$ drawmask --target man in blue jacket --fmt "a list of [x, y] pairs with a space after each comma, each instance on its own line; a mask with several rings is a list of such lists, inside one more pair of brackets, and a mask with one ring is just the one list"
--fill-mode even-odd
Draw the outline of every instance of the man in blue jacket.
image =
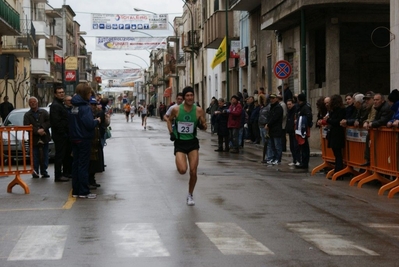
[[69, 116], [69, 132], [72, 145], [73, 158], [72, 183], [73, 188], [72, 193], [73, 197], [86, 198], [96, 198], [96, 194], [90, 194], [88, 175], [89, 177], [89, 168], [91, 149], [91, 142], [95, 133], [95, 128], [101, 121], [100, 117], [94, 118], [93, 113], [89, 105], [89, 101], [92, 95], [92, 90], [90, 86], [84, 83], [79, 83], [76, 88], [76, 95], [73, 97], [71, 102], [73, 106], [70, 111]]

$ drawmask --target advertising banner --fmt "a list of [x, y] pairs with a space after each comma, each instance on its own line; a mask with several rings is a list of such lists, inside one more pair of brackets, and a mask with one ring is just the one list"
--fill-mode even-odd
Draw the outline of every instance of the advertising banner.
[[66, 70], [65, 73], [65, 81], [69, 82], [76, 81], [76, 71], [74, 70]]
[[94, 13], [92, 16], [92, 30], [111, 30], [115, 31], [144, 30], [168, 30], [168, 14], [107, 14]]
[[96, 76], [100, 77], [104, 81], [108, 80], [108, 82], [109, 86], [113, 86], [115, 87], [122, 86], [126, 86], [134, 82], [138, 79], [142, 77], [142, 69], [100, 69], [96, 71]]
[[231, 40], [230, 53], [230, 58], [240, 58], [240, 53], [239, 55], [240, 47], [240, 41], [234, 41], [236, 40], [232, 41]]
[[78, 58], [76, 57], [69, 56], [65, 57], [65, 69], [68, 70], [77, 70], [78, 68]]
[[117, 50], [148, 50], [161, 49], [165, 49], [167, 44], [166, 37], [96, 37], [96, 50], [108, 51]]

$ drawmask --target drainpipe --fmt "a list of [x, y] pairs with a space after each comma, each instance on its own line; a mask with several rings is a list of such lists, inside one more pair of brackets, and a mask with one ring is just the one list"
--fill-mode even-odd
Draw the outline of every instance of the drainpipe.
[[229, 59], [230, 47], [229, 43], [230, 43], [229, 37], [228, 16], [228, 0], [225, 0], [225, 18], [226, 28], [225, 26], [226, 33], [225, 31], [226, 39], [226, 58], [225, 62], [226, 66], [226, 87], [227, 97], [227, 101], [230, 101], [230, 87], [229, 78], [230, 80], [229, 73]]
[[301, 30], [300, 28], [301, 34], [300, 40], [301, 50], [301, 58], [300, 56], [301, 62], [300, 61], [301, 71], [301, 92], [305, 94], [307, 100], [308, 93], [307, 86], [307, 79], [306, 58], [307, 58], [306, 51], [306, 35], [305, 16], [305, 12], [303, 8], [301, 11]]

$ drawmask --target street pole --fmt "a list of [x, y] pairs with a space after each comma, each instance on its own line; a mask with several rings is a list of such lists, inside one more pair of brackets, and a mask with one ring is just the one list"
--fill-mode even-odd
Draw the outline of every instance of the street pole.
[[194, 58], [194, 22], [193, 15], [192, 11], [185, 0], [182, 0], [185, 6], [186, 6], [190, 13], [191, 17], [191, 41], [190, 50], [191, 62], [192, 80], [192, 87], [194, 90], [195, 78], [195, 72], [194, 67], [195, 69]]
[[225, 0], [225, 20], [226, 28], [225, 26], [226, 32], [225, 31], [226, 39], [226, 63], [225, 61], [226, 67], [226, 85], [227, 101], [231, 100], [230, 99], [230, 87], [229, 78], [229, 62], [230, 46], [229, 41], [228, 14], [228, 0]]

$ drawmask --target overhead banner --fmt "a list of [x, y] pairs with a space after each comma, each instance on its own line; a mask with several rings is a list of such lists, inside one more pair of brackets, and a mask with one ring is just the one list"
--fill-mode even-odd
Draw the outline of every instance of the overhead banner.
[[107, 81], [111, 80], [112, 82], [112, 86], [118, 87], [119, 86], [125, 86], [128, 84], [135, 82], [142, 77], [142, 69], [100, 69], [96, 71], [96, 76], [101, 77], [103, 83], [107, 83]]
[[115, 31], [134, 30], [168, 30], [168, 14], [107, 14], [94, 13], [92, 16], [92, 30], [111, 30]]
[[165, 49], [167, 44], [166, 37], [96, 37], [96, 50], [108, 51], [115, 50], [148, 50], [161, 49]]

